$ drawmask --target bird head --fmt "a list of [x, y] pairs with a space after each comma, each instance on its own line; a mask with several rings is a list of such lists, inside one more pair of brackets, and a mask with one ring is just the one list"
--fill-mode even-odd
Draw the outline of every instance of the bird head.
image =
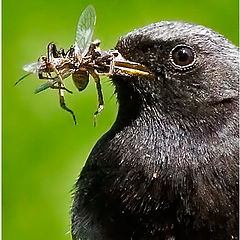
[[134, 105], [148, 108], [155, 107], [160, 110], [182, 115], [187, 114], [201, 115], [222, 106], [238, 100], [238, 87], [239, 63], [238, 48], [223, 36], [206, 27], [185, 22], [167, 21], [151, 24], [147, 26], [133, 31], [122, 37], [117, 43], [116, 48], [125, 59], [141, 64], [147, 67], [154, 74], [151, 76], [117, 76], [113, 77], [120, 106], [133, 103]]

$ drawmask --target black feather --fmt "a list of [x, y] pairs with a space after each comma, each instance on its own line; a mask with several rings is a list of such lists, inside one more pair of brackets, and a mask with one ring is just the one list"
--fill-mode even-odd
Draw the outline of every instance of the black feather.
[[[126, 59], [143, 64], [154, 73], [155, 78], [118, 76], [111, 78], [115, 85], [119, 107], [117, 119], [112, 127], [98, 142], [91, 153], [77, 183], [72, 212], [72, 234], [75, 240], [206, 240], [217, 240], [238, 239], [238, 89], [239, 65], [238, 48], [221, 35], [205, 27], [183, 22], [160, 22], [133, 31], [120, 39], [116, 47]], [[170, 52], [178, 45], [190, 47], [194, 51], [195, 61], [193, 65], [183, 68], [175, 65]]]

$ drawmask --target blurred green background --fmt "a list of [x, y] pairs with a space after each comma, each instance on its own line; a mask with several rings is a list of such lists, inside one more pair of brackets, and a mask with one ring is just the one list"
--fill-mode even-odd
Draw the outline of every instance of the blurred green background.
[[70, 223], [69, 212], [71, 204], [71, 190], [89, 153], [99, 137], [110, 128], [114, 121], [118, 107], [113, 93], [114, 89], [107, 77], [102, 79], [102, 84], [105, 102], [105, 109], [98, 117], [97, 127], [93, 127], [93, 114], [97, 106], [95, 85], [92, 81], [84, 92], [79, 93], [73, 85], [70, 78], [65, 81], [68, 87], [74, 91], [74, 95], [66, 94], [66, 103], [76, 114], [78, 125], [74, 126], [71, 115], [60, 109], [56, 90], [49, 90], [34, 96], [33, 91], [42, 83], [35, 75], [31, 75], [17, 86], [13, 86], [15, 81], [25, 74], [22, 69], [23, 64], [36, 61], [39, 56], [45, 54], [47, 44], [53, 40], [58, 46], [68, 49], [74, 40], [76, 25], [81, 12], [89, 3], [95, 7], [97, 14], [97, 22], [94, 37], [102, 41], [101, 48], [106, 49], [113, 48], [119, 37], [136, 28], [162, 20], [183, 20], [204, 25], [213, 29], [224, 35], [234, 43], [238, 45], [238, 0], [217, 0], [185, 1], [173, 0], [169, 1], [139, 0], [86, 1], [64, 0], [53, 1], [49, 0], [34, 1], [30, 0], [4, 0], [2, 4], [3, 15], [2, 38], [2, 65], [3, 129], [2, 161], [3, 193], [2, 197], [3, 211], [3, 240], [54, 240], [70, 240]]

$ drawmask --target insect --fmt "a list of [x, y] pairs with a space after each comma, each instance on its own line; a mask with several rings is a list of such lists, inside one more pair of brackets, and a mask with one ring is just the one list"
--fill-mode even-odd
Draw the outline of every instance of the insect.
[[97, 110], [94, 114], [94, 120], [97, 115], [103, 108], [104, 103], [100, 80], [100, 75], [112, 76], [114, 74], [132, 74], [149, 75], [150, 71], [145, 67], [143, 65], [125, 60], [118, 51], [114, 50], [102, 51], [99, 47], [101, 41], [97, 40], [92, 42], [92, 38], [96, 21], [96, 14], [95, 10], [92, 6], [88, 6], [82, 13], [77, 24], [75, 42], [66, 53], [63, 49], [57, 49], [56, 45], [52, 42], [49, 43], [47, 47], [47, 55], [39, 57], [38, 61], [26, 65], [22, 68], [28, 73], [17, 81], [16, 84], [23, 80], [27, 76], [32, 73], [37, 73], [39, 78], [47, 81], [36, 89], [35, 94], [50, 88], [58, 90], [59, 101], [61, 107], [72, 115], [75, 125], [76, 123], [76, 118], [74, 112], [66, 106], [64, 96], [64, 91], [71, 93], [73, 93], [64, 86], [64, 79], [71, 75], [74, 84], [79, 91], [85, 90], [89, 82], [89, 75], [91, 75], [95, 82], [98, 96], [98, 106]]

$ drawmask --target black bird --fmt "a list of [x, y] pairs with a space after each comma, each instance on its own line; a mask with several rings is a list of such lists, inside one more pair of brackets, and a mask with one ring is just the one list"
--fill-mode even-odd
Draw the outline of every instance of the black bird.
[[184, 22], [164, 21], [135, 30], [120, 39], [116, 47], [125, 59], [143, 64], [154, 73], [154, 77], [145, 76], [113, 76], [111, 81], [115, 84], [119, 108], [117, 119], [110, 130], [96, 143], [77, 182], [72, 211], [72, 231], [73, 239], [80, 240], [208, 240], [223, 240], [238, 239], [238, 89], [239, 65], [238, 48], [221, 35], [205, 27]]

